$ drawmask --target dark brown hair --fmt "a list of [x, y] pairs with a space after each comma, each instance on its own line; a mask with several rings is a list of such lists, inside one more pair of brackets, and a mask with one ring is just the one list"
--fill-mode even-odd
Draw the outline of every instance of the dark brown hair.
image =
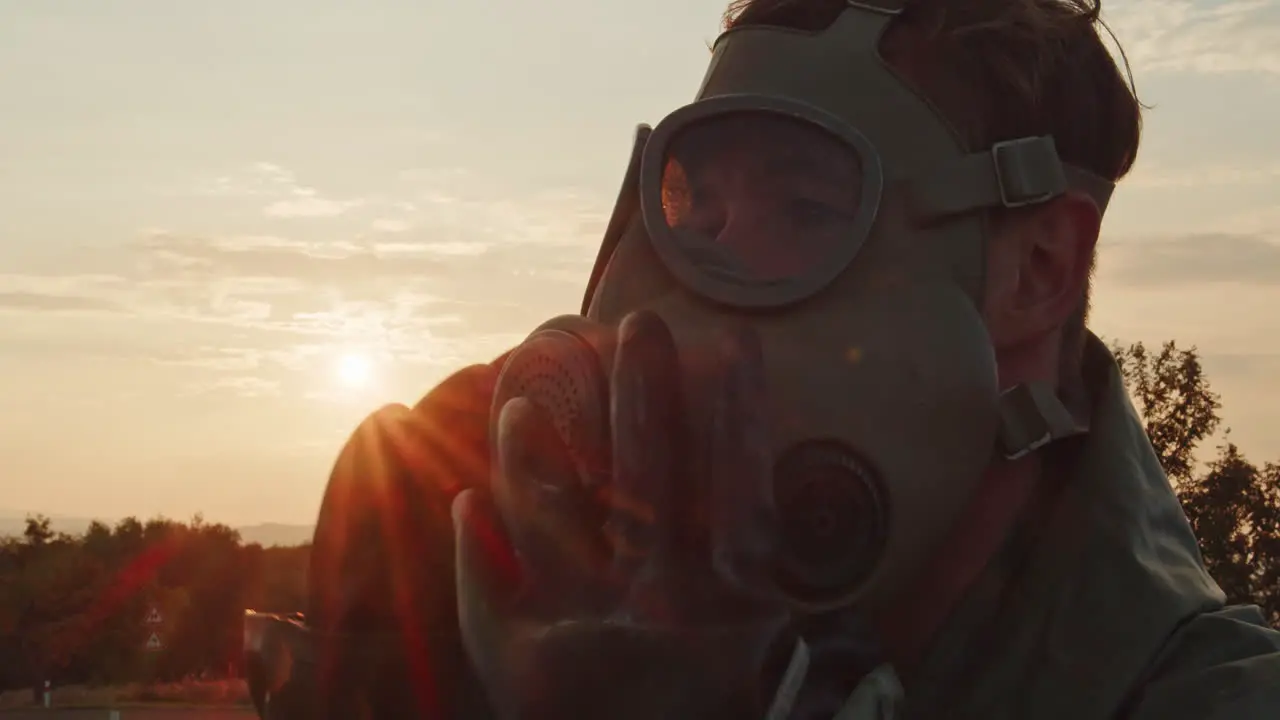
[[[941, 111], [975, 152], [1007, 139], [1051, 134], [1064, 161], [1117, 181], [1131, 170], [1140, 144], [1142, 106], [1137, 98], [1123, 49], [1116, 43], [1120, 64], [1107, 48], [1103, 35], [1115, 39], [1100, 17], [1101, 0], [905, 0], [902, 15], [887, 35], [882, 51], [887, 59]], [[724, 16], [725, 28], [749, 25], [775, 25], [815, 31], [826, 28], [848, 5], [847, 0], [733, 0]], [[1077, 366], [1089, 304], [1088, 293], [1064, 333], [1064, 366]]]

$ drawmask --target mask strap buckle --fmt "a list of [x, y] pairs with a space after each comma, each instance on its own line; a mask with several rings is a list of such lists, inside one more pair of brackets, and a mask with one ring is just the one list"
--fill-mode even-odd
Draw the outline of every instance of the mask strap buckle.
[[913, 216], [923, 225], [986, 209], [1027, 207], [1044, 203], [1070, 190], [1078, 190], [1092, 198], [1101, 213], [1105, 213], [1115, 184], [1090, 172], [1061, 161], [1052, 136], [1035, 136], [999, 141], [985, 151], [968, 154], [944, 164], [932, 172], [903, 180]]
[[1004, 457], [1009, 460], [1020, 459], [1052, 443], [1087, 433], [1088, 428], [1080, 425], [1058, 396], [1052, 387], [1044, 383], [1029, 383], [1016, 386], [1001, 394], [1000, 402], [1000, 446]]

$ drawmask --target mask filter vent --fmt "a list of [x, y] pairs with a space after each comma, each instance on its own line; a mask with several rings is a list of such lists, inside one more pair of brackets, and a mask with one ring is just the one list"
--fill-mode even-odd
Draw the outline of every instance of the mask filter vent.
[[856, 595], [875, 569], [884, 549], [888, 530], [887, 496], [870, 467], [852, 450], [835, 441], [810, 441], [794, 446], [782, 456], [775, 467], [774, 490], [780, 528], [777, 580], [782, 590], [796, 603], [811, 608], [832, 608], [843, 604]]
[[580, 468], [592, 479], [608, 469], [608, 394], [606, 381], [599, 357], [593, 347], [575, 334], [557, 329], [543, 329], [533, 334], [509, 356], [497, 384], [493, 407], [496, 414], [510, 399], [524, 396], [545, 412]]

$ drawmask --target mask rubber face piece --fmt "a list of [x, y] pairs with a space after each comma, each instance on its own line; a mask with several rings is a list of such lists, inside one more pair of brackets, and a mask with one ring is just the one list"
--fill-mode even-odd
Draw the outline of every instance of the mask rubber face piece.
[[[960, 514], [994, 455], [1000, 428], [1000, 397], [994, 353], [978, 309], [987, 229], [980, 212], [955, 212], [923, 221], [918, 208], [980, 209], [990, 202], [977, 191], [1005, 192], [997, 168], [976, 164], [943, 119], [880, 61], [877, 43], [893, 14], [851, 5], [831, 27], [816, 34], [768, 27], [731, 30], [719, 39], [700, 97], [640, 137], [601, 258], [607, 264], [591, 292], [586, 315], [554, 318], [508, 359], [494, 404], [523, 392], [549, 407], [589, 477], [601, 482], [607, 467], [608, 377], [618, 323], [632, 311], [653, 310], [669, 325], [679, 350], [692, 433], [709, 426], [708, 376], [716, 328], [746, 324], [761, 337], [771, 408], [776, 501], [782, 513], [777, 581], [800, 612], [821, 612], [851, 605], [872, 608], [890, 603]], [[978, 182], [937, 182], [976, 169]], [[635, 208], [629, 188], [639, 188], [639, 209]]]

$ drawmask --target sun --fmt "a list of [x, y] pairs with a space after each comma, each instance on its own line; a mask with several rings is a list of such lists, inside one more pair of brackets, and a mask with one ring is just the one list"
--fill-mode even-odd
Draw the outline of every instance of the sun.
[[373, 378], [373, 370], [372, 363], [367, 356], [355, 353], [350, 353], [339, 358], [335, 370], [338, 381], [343, 385], [350, 388], [362, 388], [368, 386]]

